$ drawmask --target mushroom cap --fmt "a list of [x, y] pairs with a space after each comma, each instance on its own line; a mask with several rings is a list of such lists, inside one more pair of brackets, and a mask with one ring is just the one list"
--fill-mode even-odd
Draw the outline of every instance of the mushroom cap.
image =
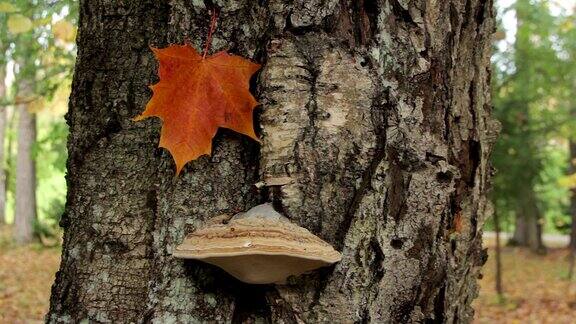
[[329, 244], [313, 234], [306, 229], [293, 224], [286, 218], [274, 210], [270, 204], [264, 204], [255, 207], [245, 213], [237, 214], [226, 224], [214, 224], [200, 229], [188, 235], [182, 244], [174, 250], [173, 255], [178, 258], [194, 259], [215, 265], [223, 269], [241, 281], [252, 284], [283, 283], [289, 276], [301, 274], [340, 261], [342, 256]]

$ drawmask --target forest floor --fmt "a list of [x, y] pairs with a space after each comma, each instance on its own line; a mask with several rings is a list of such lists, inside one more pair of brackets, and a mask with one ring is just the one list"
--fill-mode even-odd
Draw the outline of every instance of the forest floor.
[[0, 324], [37, 323], [41, 323], [49, 305], [50, 289], [60, 262], [60, 247], [55, 247], [48, 248], [39, 243], [22, 246], [17, 246], [12, 242], [10, 229], [5, 226], [0, 226]]
[[[489, 248], [489, 258], [483, 269], [483, 277], [479, 282], [481, 287], [479, 296], [473, 303], [473, 307], [476, 311], [475, 323], [576, 323], [576, 277], [571, 283], [566, 280], [568, 272], [568, 250], [560, 248], [549, 248], [546, 256], [538, 255], [524, 249], [512, 247], [502, 247], [502, 261], [504, 298], [500, 300], [495, 289], [495, 271], [494, 242], [485, 238], [485, 246]], [[553, 242], [549, 245], [554, 246]]]
[[[550, 249], [548, 255], [540, 256], [518, 248], [503, 248], [503, 259], [505, 299], [500, 302], [494, 290], [494, 276], [495, 262], [493, 256], [493, 243], [487, 240], [490, 257], [484, 268], [484, 276], [480, 283], [481, 287], [480, 296], [473, 303], [476, 313], [475, 323], [573, 323], [576, 316], [576, 280], [570, 286], [566, 279], [568, 263], [566, 259], [567, 251], [563, 249]], [[18, 247], [11, 243], [9, 229], [0, 227], [0, 323], [41, 323], [49, 305], [50, 288], [59, 265], [60, 248], [46, 248], [39, 244]]]

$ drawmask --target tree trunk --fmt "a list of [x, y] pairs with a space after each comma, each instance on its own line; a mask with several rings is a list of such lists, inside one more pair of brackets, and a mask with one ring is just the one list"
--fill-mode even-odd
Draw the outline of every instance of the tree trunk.
[[19, 106], [18, 127], [16, 178], [15, 207], [15, 238], [16, 242], [21, 244], [30, 242], [33, 237], [33, 226], [36, 219], [36, 181], [35, 162], [33, 156], [33, 148], [36, 138], [36, 120], [34, 115], [29, 112], [27, 103]]
[[541, 216], [539, 207], [538, 207], [536, 194], [532, 187], [525, 187], [518, 200], [520, 203], [516, 213], [516, 224], [513, 236], [510, 243], [511, 245], [527, 247], [536, 253], [545, 253], [546, 249], [544, 245], [542, 236], [543, 232], [542, 216]]
[[[65, 229], [62, 263], [52, 293], [48, 322], [91, 320], [105, 322], [243, 322], [254, 320], [269, 322], [470, 322], [474, 313], [470, 305], [477, 293], [477, 278], [487, 256], [481, 245], [481, 229], [486, 217], [490, 170], [488, 158], [500, 125], [490, 117], [489, 61], [494, 23], [491, 1], [361, 1], [234, 1], [222, 6], [213, 44], [214, 51], [224, 48], [264, 64], [252, 87], [262, 105], [256, 120], [261, 133], [262, 145], [224, 129], [214, 139], [213, 154], [190, 163], [176, 180], [170, 155], [157, 147], [161, 121], [133, 122], [130, 118], [140, 113], [151, 96], [147, 86], [157, 81], [156, 64], [148, 45], [160, 47], [189, 40], [200, 50], [210, 19], [203, 1], [81, 1], [77, 63], [67, 121], [70, 125], [67, 206], [61, 224]], [[335, 266], [293, 279], [285, 286], [253, 286], [239, 283], [219, 269], [205, 264], [174, 259], [170, 253], [186, 234], [214, 215], [243, 210], [269, 200], [287, 217], [331, 243], [343, 253], [343, 260]], [[291, 177], [291, 183], [257, 191], [253, 184], [270, 177]]]
[[[5, 162], [6, 159], [5, 154], [5, 147], [4, 147], [7, 122], [7, 106], [0, 105], [0, 225], [5, 224], [6, 222], [6, 185]], [[5, 80], [5, 66], [3, 63], [0, 67], [0, 98], [5, 98], [6, 93]]]
[[504, 293], [502, 279], [502, 269], [501, 252], [500, 227], [500, 223], [499, 216], [498, 212], [493, 212], [493, 218], [494, 224], [496, 237], [495, 254], [495, 267], [496, 265], [495, 274], [495, 288], [500, 302], [504, 302]]
[[[576, 252], [576, 187], [572, 187], [570, 190], [570, 212], [572, 222], [571, 223], [570, 246], [572, 250]], [[576, 139], [569, 140], [569, 175], [576, 176]]]
[[[571, 205], [570, 203], [571, 226], [570, 238], [569, 251], [569, 280], [572, 280], [574, 278], [574, 274], [576, 263], [576, 187], [572, 187], [570, 190], [570, 197]], [[569, 174], [576, 176], [576, 140], [572, 138], [569, 142]], [[574, 115], [576, 115], [576, 109], [573, 110], [575, 111]]]

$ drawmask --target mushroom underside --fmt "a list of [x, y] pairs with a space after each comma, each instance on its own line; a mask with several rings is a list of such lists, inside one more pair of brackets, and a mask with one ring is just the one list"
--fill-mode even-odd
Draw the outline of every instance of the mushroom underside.
[[175, 252], [174, 256], [181, 258], [199, 260], [217, 266], [221, 268], [239, 280], [249, 284], [284, 284], [289, 276], [295, 276], [332, 264], [322, 260], [302, 258], [295, 256], [264, 254], [252, 254], [220, 256], [194, 257], [186, 256], [186, 254]]

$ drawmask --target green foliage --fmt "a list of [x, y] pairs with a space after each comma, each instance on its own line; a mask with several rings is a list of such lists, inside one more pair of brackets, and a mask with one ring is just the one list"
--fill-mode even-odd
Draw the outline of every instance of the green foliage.
[[[15, 71], [16, 81], [13, 85], [17, 87], [25, 81], [32, 85], [33, 94], [37, 97], [50, 97], [62, 81], [70, 77], [75, 56], [75, 48], [69, 39], [61, 40], [55, 28], [64, 21], [76, 26], [77, 11], [75, 1], [71, 0], [63, 1], [53, 1], [43, 0], [29, 1], [17, 0], [10, 2], [9, 6], [3, 5], [10, 10], [0, 11], [0, 51], [6, 55], [0, 56], [3, 60], [0, 64], [5, 65], [9, 60], [18, 63]], [[5, 105], [14, 99], [14, 94], [18, 92], [14, 90], [12, 98], [4, 98], [3, 103]]]
[[[66, 183], [64, 178], [66, 157], [66, 138], [68, 131], [63, 116], [66, 110], [68, 96], [75, 57], [75, 46], [74, 42], [78, 11], [76, 0], [53, 1], [49, 0], [12, 0], [0, 1], [0, 69], [14, 67], [13, 74], [14, 78], [7, 96], [0, 98], [0, 109], [6, 109], [19, 102], [28, 103], [29, 109], [36, 113], [37, 125], [37, 142], [33, 151], [36, 162], [37, 196], [39, 223], [35, 225], [38, 234], [47, 235], [55, 228], [65, 202]], [[6, 157], [8, 214], [13, 212], [15, 182], [16, 130], [13, 109], [10, 109], [8, 127], [6, 135]]]
[[551, 232], [558, 232], [564, 234], [569, 234], [571, 220], [567, 208], [569, 204], [569, 189], [559, 185], [559, 179], [563, 178], [566, 173], [567, 167], [567, 154], [566, 145], [551, 143], [544, 149], [543, 168], [539, 175], [539, 180], [535, 187], [536, 192], [540, 200], [541, 208], [545, 213], [546, 228]]
[[64, 200], [58, 197], [48, 202], [48, 204], [42, 210], [43, 218], [37, 219], [34, 225], [34, 234], [38, 237], [44, 242], [48, 239], [55, 239], [57, 240], [60, 234], [59, 222], [62, 214], [64, 213], [65, 204]]
[[558, 185], [558, 180], [565, 175], [568, 158], [567, 138], [574, 135], [574, 118], [570, 116], [570, 104], [567, 99], [574, 100], [568, 95], [574, 88], [573, 59], [568, 58], [565, 50], [561, 48], [562, 44], [574, 44], [575, 36], [561, 32], [563, 21], [568, 18], [561, 16], [553, 16], [550, 12], [550, 2], [545, 0], [518, 0], [509, 10], [515, 10], [517, 21], [516, 40], [505, 52], [495, 52], [493, 63], [493, 95], [494, 113], [502, 123], [502, 132], [493, 154], [493, 163], [497, 171], [494, 181], [494, 201], [497, 209], [506, 224], [512, 224], [517, 210], [528, 202], [527, 190], [532, 190], [536, 192], [540, 210], [549, 224], [564, 225], [569, 218], [567, 214], [568, 191]]

